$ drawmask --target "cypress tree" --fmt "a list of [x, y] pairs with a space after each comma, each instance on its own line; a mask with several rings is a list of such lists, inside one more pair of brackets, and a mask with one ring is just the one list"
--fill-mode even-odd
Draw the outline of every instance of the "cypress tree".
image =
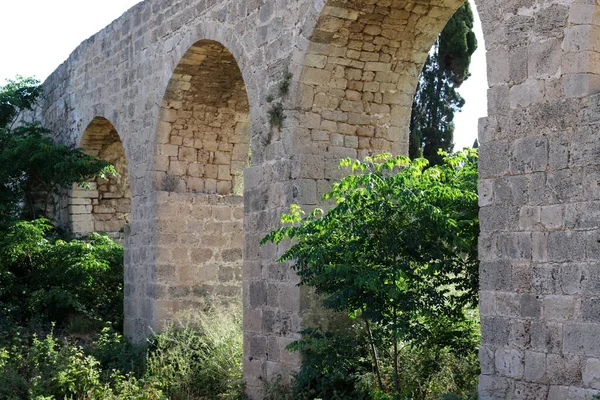
[[411, 158], [423, 157], [429, 160], [431, 165], [438, 165], [443, 161], [438, 152], [439, 148], [450, 153], [453, 149], [454, 113], [460, 111], [465, 102], [458, 92], [458, 88], [469, 76], [469, 67], [472, 55], [477, 47], [477, 41], [473, 31], [474, 23], [473, 13], [468, 0], [455, 13], [437, 39], [427, 59], [418, 83], [413, 103], [410, 130], [410, 143], [409, 154]]

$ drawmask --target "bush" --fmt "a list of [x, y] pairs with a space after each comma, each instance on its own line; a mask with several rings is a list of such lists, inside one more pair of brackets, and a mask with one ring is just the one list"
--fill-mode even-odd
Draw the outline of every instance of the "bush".
[[113, 322], [118, 325], [122, 324], [123, 312], [123, 247], [105, 235], [93, 234], [86, 239], [76, 240], [63, 240], [56, 233], [47, 220], [36, 220], [34, 221], [21, 221], [11, 224], [7, 232], [0, 240], [0, 317], [5, 321], [11, 321], [22, 326], [29, 325], [32, 320], [37, 320], [43, 323], [55, 322], [62, 328], [74, 320], [80, 328], [88, 330], [102, 326], [105, 321]]
[[132, 400], [137, 399], [164, 399], [162, 392], [151, 384], [140, 381], [132, 375], [124, 375], [115, 370], [105, 374], [102, 364], [81, 346], [66, 340], [60, 340], [51, 332], [40, 338], [35, 334], [31, 337], [16, 335], [0, 344], [0, 398], [7, 399], [83, 399], [89, 400], [114, 399]]
[[[307, 216], [298, 205], [292, 205], [290, 215], [282, 215], [282, 222], [287, 225], [268, 234], [261, 242], [292, 243], [278, 261], [290, 262], [300, 278], [300, 283], [314, 289], [326, 308], [344, 313], [350, 318], [358, 320], [363, 333], [352, 341], [328, 331], [305, 331], [305, 338], [293, 345], [304, 357], [297, 383], [308, 395], [329, 398], [356, 398], [373, 393], [379, 399], [427, 396], [436, 391], [431, 385], [452, 391], [452, 382], [440, 383], [427, 363], [434, 364], [439, 360], [430, 354], [475, 354], [478, 328], [466, 313], [477, 305], [479, 284], [478, 279], [477, 234], [479, 230], [477, 194], [477, 152], [465, 150], [452, 155], [445, 155], [443, 164], [430, 167], [425, 159], [411, 160], [386, 154], [366, 158], [362, 161], [346, 159], [339, 164], [352, 170], [322, 198], [335, 204], [326, 212], [317, 208]], [[378, 390], [363, 391], [363, 378], [373, 373]], [[416, 355], [418, 361], [405, 359], [403, 351]], [[416, 379], [407, 379], [406, 375], [410, 370]], [[369, 362], [368, 370], [360, 364]]]
[[120, 334], [110, 327], [105, 328], [94, 342], [88, 345], [83, 345], [64, 339], [58, 339], [52, 331], [42, 337], [37, 334], [28, 334], [26, 329], [18, 328], [0, 335], [0, 399], [83, 399], [87, 400], [114, 399], [136, 400], [171, 399], [217, 399], [230, 400], [243, 398], [241, 310], [239, 306], [223, 307], [219, 306], [203, 313], [189, 314], [153, 337], [145, 347], [130, 345]]
[[[478, 342], [478, 336], [469, 331], [465, 335], [465, 342], [461, 349], [448, 346], [423, 345], [418, 347], [408, 343], [399, 343], [398, 364], [403, 366], [399, 372], [399, 391], [398, 395], [384, 392], [377, 389], [376, 376], [369, 359], [369, 342], [365, 329], [358, 324], [349, 324], [344, 328], [325, 332], [319, 329], [304, 330], [302, 339], [294, 343], [288, 349], [292, 351], [299, 351], [303, 356], [301, 368], [293, 379], [291, 398], [301, 400], [326, 399], [372, 399], [376, 400], [397, 399], [423, 400], [428, 399], [468, 399], [476, 393], [479, 364], [477, 354], [474, 350]], [[394, 378], [393, 350], [377, 346], [383, 382], [389, 387]], [[275, 382], [268, 386], [282, 390]]]

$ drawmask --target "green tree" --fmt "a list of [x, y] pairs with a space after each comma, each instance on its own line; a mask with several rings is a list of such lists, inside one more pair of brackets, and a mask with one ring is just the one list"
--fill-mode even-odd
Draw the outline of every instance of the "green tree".
[[426, 159], [409, 160], [405, 157], [378, 156], [361, 161], [343, 160], [342, 165], [352, 168], [353, 173], [337, 184], [323, 197], [338, 204], [326, 214], [319, 208], [306, 217], [298, 206], [293, 206], [291, 214], [282, 217], [282, 222], [291, 224], [270, 233], [262, 241], [279, 243], [290, 238], [294, 243], [279, 261], [291, 261], [303, 284], [316, 289], [316, 293], [323, 296], [325, 306], [362, 319], [369, 338], [374, 370], [378, 371], [379, 386], [383, 390], [385, 378], [380, 371], [376, 346], [391, 349], [392, 392], [399, 393], [399, 342], [419, 348], [450, 348], [456, 351], [472, 349], [472, 327], [465, 315], [465, 307], [477, 305], [478, 280], [477, 238], [478, 234], [477, 173], [476, 152], [472, 150], [445, 157], [442, 165], [429, 168]]
[[0, 230], [4, 228], [12, 221], [22, 218], [34, 219], [47, 216], [52, 195], [74, 183], [85, 184], [90, 179], [97, 177], [105, 177], [109, 174], [116, 175], [116, 169], [104, 161], [86, 154], [81, 150], [54, 143], [48, 130], [38, 122], [29, 123], [21, 120], [23, 113], [33, 108], [37, 99], [42, 92], [39, 82], [31, 78], [18, 78], [14, 80], [8, 80], [5, 86], [0, 86]]
[[413, 102], [410, 131], [410, 145], [409, 154], [411, 158], [423, 157], [429, 160], [431, 164], [436, 165], [442, 163], [442, 158], [438, 153], [439, 148], [447, 152], [453, 151], [454, 114], [460, 111], [465, 102], [456, 89], [469, 77], [469, 68], [471, 57], [477, 47], [477, 41], [473, 31], [474, 21], [472, 10], [467, 0], [455, 13], [437, 39], [427, 59], [417, 86], [415, 97]]
[[85, 241], [65, 241], [60, 239], [48, 220], [37, 218], [48, 216], [52, 196], [74, 183], [85, 185], [88, 179], [116, 174], [116, 170], [106, 162], [74, 148], [54, 143], [49, 131], [38, 122], [26, 122], [23, 114], [33, 109], [43, 90], [35, 79], [18, 77], [0, 87], [0, 322], [9, 320], [25, 323], [34, 317], [61, 323], [77, 314], [93, 321], [112, 320], [120, 322], [122, 310], [123, 247], [101, 235], [93, 235]]

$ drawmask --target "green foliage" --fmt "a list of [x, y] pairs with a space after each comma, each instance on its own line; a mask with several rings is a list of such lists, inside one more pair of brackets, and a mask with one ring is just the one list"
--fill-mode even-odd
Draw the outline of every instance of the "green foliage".
[[[329, 399], [392, 399], [396, 398], [417, 400], [436, 399], [472, 399], [476, 391], [479, 368], [477, 353], [471, 349], [463, 353], [450, 347], [440, 347], [412, 346], [406, 343], [399, 343], [398, 364], [402, 366], [399, 372], [399, 396], [376, 389], [376, 377], [369, 359], [369, 341], [367, 332], [361, 324], [340, 325], [336, 329], [325, 332], [319, 329], [304, 330], [302, 339], [289, 346], [289, 350], [301, 352], [303, 358], [301, 368], [294, 380], [291, 394], [287, 398], [312, 400], [316, 398]], [[393, 376], [394, 363], [392, 357], [393, 349], [377, 346], [383, 379], [387, 386], [391, 384], [390, 380]], [[283, 387], [275, 383], [268, 386], [270, 390], [276, 389], [279, 395], [270, 398], [283, 399]], [[464, 335], [469, 336], [474, 349], [479, 338], [472, 331], [466, 330]]]
[[278, 86], [278, 93], [280, 97], [282, 97], [286, 96], [289, 92], [289, 90], [293, 76], [293, 74], [289, 72], [285, 72], [283, 77], [281, 81]]
[[7, 80], [5, 85], [0, 88], [0, 129], [8, 129], [17, 118], [22, 111], [29, 110], [31, 111], [37, 99], [42, 93], [42, 89], [37, 80], [33, 78], [25, 78], [17, 76], [15, 80]]
[[19, 120], [23, 111], [31, 110], [41, 92], [41, 88], [36, 80], [19, 78], [14, 81], [8, 81], [6, 85], [0, 87], [0, 230], [5, 228], [8, 223], [20, 218], [34, 218], [47, 215], [51, 196], [75, 182], [85, 184], [89, 179], [117, 174], [116, 170], [106, 162], [86, 154], [79, 150], [56, 144], [52, 140], [49, 131], [36, 122], [30, 123]]
[[108, 323], [102, 330], [94, 342], [94, 345], [85, 350], [98, 361], [102, 367], [103, 371], [102, 376], [104, 380], [108, 379], [116, 372], [122, 376], [143, 376], [145, 370], [144, 366], [146, 354], [146, 350], [143, 346], [131, 344], [116, 330]]
[[75, 317], [84, 318], [92, 325], [102, 325], [104, 320], [120, 324], [122, 319], [123, 259], [123, 247], [105, 235], [93, 234], [84, 240], [63, 241], [53, 232], [52, 227], [46, 220], [19, 221], [10, 225], [4, 236], [0, 237], [0, 316], [3, 320], [25, 325], [34, 319], [44, 322], [54, 321], [63, 326]]
[[283, 110], [283, 105], [280, 103], [274, 103], [268, 111], [268, 115], [269, 121], [271, 126], [276, 128], [280, 130], [286, 117]]
[[400, 385], [407, 394], [407, 398], [416, 400], [421, 399], [475, 399], [478, 379], [480, 373], [478, 356], [476, 352], [468, 352], [464, 354], [459, 354], [449, 348], [422, 348], [418, 351], [407, 346], [400, 349], [399, 362], [404, 367], [400, 375]]
[[341, 165], [352, 168], [353, 174], [346, 177], [324, 196], [324, 200], [335, 200], [337, 205], [326, 214], [319, 208], [306, 217], [297, 205], [281, 221], [292, 224], [270, 233], [262, 240], [278, 243], [290, 239], [294, 242], [279, 261], [291, 261], [303, 284], [315, 288], [316, 293], [323, 296], [326, 307], [347, 313], [350, 317], [363, 319], [371, 350], [372, 365], [377, 374], [380, 389], [384, 389], [384, 378], [375, 347], [391, 350], [393, 392], [400, 393], [399, 343], [415, 348], [450, 348], [457, 352], [473, 349], [472, 332], [475, 328], [465, 314], [465, 308], [477, 305], [478, 283], [477, 236], [478, 230], [477, 181], [476, 151], [465, 151], [445, 158], [444, 165], [427, 168], [427, 161], [422, 159], [411, 161], [405, 157], [378, 156], [360, 161], [344, 160]]
[[293, 398], [299, 400], [312, 400], [317, 398], [328, 399], [354, 399], [358, 400], [371, 398], [371, 385], [372, 379], [367, 344], [363, 336], [350, 327], [346, 327], [332, 332], [319, 329], [309, 329], [302, 332], [302, 339], [291, 344], [287, 350], [300, 352], [303, 358], [301, 369], [295, 377], [293, 387]]
[[[0, 398], [13, 399], [82, 399], [95, 400], [110, 399], [138, 400], [167, 399], [160, 391], [150, 383], [143, 382], [132, 375], [124, 375], [115, 370], [105, 373], [101, 364], [95, 357], [87, 353], [82, 346], [64, 340], [60, 340], [51, 332], [40, 339], [36, 334], [29, 338], [17, 335], [8, 341], [4, 337], [0, 344]], [[103, 343], [97, 343], [100, 348]]]
[[294, 400], [292, 392], [289, 386], [282, 381], [282, 375], [278, 375], [269, 382], [265, 382], [264, 385], [263, 400]]
[[472, 55], [477, 47], [477, 41], [473, 31], [474, 21], [473, 15], [469, 2], [465, 2], [455, 13], [439, 36], [432, 50], [427, 59], [417, 86], [412, 108], [411, 124], [410, 149], [409, 153], [411, 158], [425, 157], [434, 165], [442, 163], [443, 159], [438, 153], [439, 148], [449, 153], [453, 148], [454, 114], [460, 111], [465, 102], [456, 89], [469, 77], [469, 67]]
[[118, 333], [108, 326], [91, 345], [83, 346], [74, 342], [58, 339], [52, 332], [44, 335], [42, 340], [35, 334], [29, 336], [23, 328], [0, 334], [0, 399], [60, 399], [67, 398], [92, 400], [109, 399], [141, 400], [166, 399], [244, 399], [241, 368], [242, 350], [241, 309], [237, 305], [225, 308], [217, 307], [201, 314], [187, 316], [157, 335], [144, 347], [131, 345]]

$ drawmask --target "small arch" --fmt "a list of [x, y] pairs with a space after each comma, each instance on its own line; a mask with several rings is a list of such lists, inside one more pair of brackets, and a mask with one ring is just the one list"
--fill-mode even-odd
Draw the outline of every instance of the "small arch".
[[106, 179], [98, 178], [92, 181], [89, 188], [81, 187], [75, 184], [68, 194], [69, 218], [72, 232], [77, 235], [83, 235], [95, 232], [105, 232], [117, 239], [123, 239], [125, 225], [130, 221], [131, 205], [131, 193], [125, 151], [121, 140], [113, 124], [108, 120], [102, 117], [95, 117], [86, 128], [82, 136], [80, 147], [85, 153], [99, 158], [112, 164], [118, 172], [118, 176], [113, 176]]

